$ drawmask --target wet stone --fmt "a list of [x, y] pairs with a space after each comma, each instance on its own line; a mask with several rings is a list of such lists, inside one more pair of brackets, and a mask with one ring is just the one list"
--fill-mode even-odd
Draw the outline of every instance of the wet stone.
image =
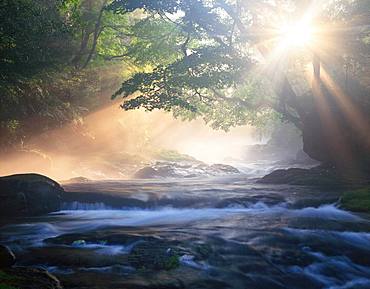
[[156, 240], [158, 241], [144, 242], [138, 244], [133, 248], [128, 257], [128, 261], [130, 265], [138, 269], [147, 270], [169, 270], [176, 269], [180, 264], [179, 257], [180, 259], [180, 251], [174, 246], [167, 242], [160, 240]]
[[7, 268], [12, 266], [15, 264], [16, 258], [12, 251], [6, 246], [0, 245], [0, 268]]

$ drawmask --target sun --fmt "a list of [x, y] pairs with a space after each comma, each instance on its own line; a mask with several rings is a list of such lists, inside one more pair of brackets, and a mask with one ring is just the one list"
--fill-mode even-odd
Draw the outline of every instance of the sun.
[[314, 29], [311, 23], [307, 21], [303, 21], [295, 23], [285, 23], [279, 27], [277, 32], [278, 36], [279, 42], [284, 48], [294, 48], [305, 47], [311, 44], [313, 40]]

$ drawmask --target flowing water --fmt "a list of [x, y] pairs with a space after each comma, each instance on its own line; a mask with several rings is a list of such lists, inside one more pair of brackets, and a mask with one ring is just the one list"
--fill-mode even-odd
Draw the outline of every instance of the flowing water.
[[67, 288], [250, 288], [272, 289], [277, 288], [326, 288], [330, 289], [361, 288], [370, 288], [370, 224], [368, 216], [355, 214], [342, 210], [337, 205], [339, 193], [302, 187], [267, 185], [259, 184], [244, 175], [239, 176], [181, 180], [144, 181], [109, 181], [70, 185], [67, 190], [124, 195], [129, 202], [127, 206], [119, 207], [100, 203], [64, 203], [62, 211], [40, 217], [27, 219], [1, 229], [0, 241], [13, 249], [18, 257], [18, 265], [45, 267], [57, 276]]

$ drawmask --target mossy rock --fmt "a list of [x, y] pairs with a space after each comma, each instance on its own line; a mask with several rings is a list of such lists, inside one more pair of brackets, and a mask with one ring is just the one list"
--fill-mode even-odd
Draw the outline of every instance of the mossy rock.
[[357, 190], [347, 192], [342, 196], [341, 201], [341, 206], [346, 209], [351, 211], [362, 212], [370, 213], [370, 186]]
[[152, 270], [156, 271], [163, 270], [169, 270], [176, 269], [180, 264], [179, 255], [179, 251], [173, 246], [164, 241], [160, 240], [156, 240], [149, 242], [144, 242], [136, 245], [130, 253], [128, 257], [128, 260], [131, 266], [141, 270]]

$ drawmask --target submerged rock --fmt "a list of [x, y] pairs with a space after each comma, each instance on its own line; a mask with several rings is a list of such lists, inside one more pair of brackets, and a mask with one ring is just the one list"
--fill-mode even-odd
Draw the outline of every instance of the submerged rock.
[[46, 214], [60, 209], [61, 205], [61, 198], [64, 191], [58, 183], [47, 177], [37, 174], [20, 174], [16, 175], [13, 175], [0, 178], [0, 216], [5, 217], [32, 216]]
[[0, 245], [0, 268], [8, 268], [14, 265], [16, 260], [15, 256], [11, 250], [6, 246]]
[[57, 278], [45, 270], [36, 268], [18, 267], [11, 267], [15, 264], [16, 258], [12, 251], [6, 246], [0, 245], [0, 288], [13, 289], [62, 289], [60, 282]]
[[160, 240], [153, 240], [149, 242], [143, 242], [138, 244], [133, 248], [128, 257], [128, 260], [131, 266], [138, 269], [149, 270], [169, 270], [176, 269], [180, 264], [180, 260], [179, 253], [177, 249], [167, 242]]
[[188, 178], [206, 176], [217, 176], [222, 175], [237, 174], [241, 172], [238, 169], [232, 166], [223, 164], [218, 164], [208, 165], [204, 163], [197, 161], [195, 162], [185, 161], [183, 162], [157, 162], [149, 166], [144, 167], [139, 170], [134, 174], [134, 178], [142, 179], [159, 178]]
[[269, 174], [261, 178], [258, 182], [266, 184], [285, 184], [296, 185], [313, 186], [331, 188], [351, 186], [355, 184], [360, 184], [368, 181], [365, 179], [355, 178], [351, 178], [344, 176], [335, 170], [334, 168], [322, 166], [318, 166], [310, 169], [294, 168], [286, 169], [282, 169], [276, 170]]

